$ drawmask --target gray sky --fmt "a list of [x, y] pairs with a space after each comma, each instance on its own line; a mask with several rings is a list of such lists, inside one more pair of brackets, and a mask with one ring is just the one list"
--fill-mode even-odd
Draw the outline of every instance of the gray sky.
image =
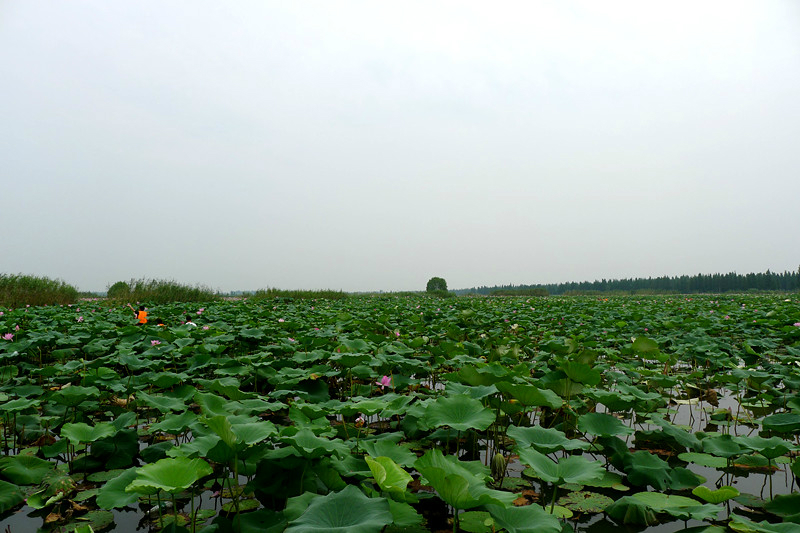
[[432, 275], [446, 278], [449, 287], [591, 280], [604, 278], [796, 269], [800, 260], [800, 9], [798, 1], [546, 2], [356, 2], [62, 1], [0, 0], [0, 224], [4, 230], [0, 271], [59, 277], [83, 290], [102, 290], [115, 281], [146, 277], [204, 285], [225, 291], [266, 287], [359, 290], [421, 290]]

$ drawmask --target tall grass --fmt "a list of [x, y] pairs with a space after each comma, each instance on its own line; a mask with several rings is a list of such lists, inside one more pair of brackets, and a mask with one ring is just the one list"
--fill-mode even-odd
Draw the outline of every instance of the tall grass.
[[27, 305], [69, 304], [75, 302], [78, 298], [78, 290], [63, 281], [29, 275], [2, 273], [0, 277], [0, 305], [7, 307], [21, 307]]
[[211, 289], [202, 285], [192, 286], [180, 284], [173, 280], [155, 280], [143, 279], [133, 280], [126, 282], [117, 282], [108, 289], [108, 299], [116, 303], [137, 302], [146, 302], [151, 305], [178, 302], [206, 302], [220, 299], [219, 294]]
[[271, 288], [257, 290], [250, 298], [257, 299], [290, 298], [293, 299], [324, 299], [339, 300], [347, 298], [348, 294], [342, 291], [328, 290], [284, 290]]

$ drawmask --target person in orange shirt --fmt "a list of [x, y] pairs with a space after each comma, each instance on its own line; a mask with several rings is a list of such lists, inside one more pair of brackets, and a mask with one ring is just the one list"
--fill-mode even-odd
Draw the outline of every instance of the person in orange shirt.
[[144, 305], [140, 305], [138, 312], [129, 304], [127, 305], [133, 310], [138, 321], [137, 325], [143, 325], [147, 323], [147, 312]]

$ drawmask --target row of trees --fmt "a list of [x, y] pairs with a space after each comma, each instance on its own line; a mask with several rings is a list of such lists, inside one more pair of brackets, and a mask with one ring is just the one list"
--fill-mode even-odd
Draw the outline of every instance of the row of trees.
[[781, 273], [772, 272], [741, 274], [733, 272], [725, 274], [699, 274], [692, 276], [687, 275], [670, 277], [668, 276], [641, 278], [611, 279], [553, 284], [486, 286], [477, 287], [455, 291], [458, 294], [474, 293], [487, 295], [502, 292], [524, 291], [534, 289], [542, 290], [552, 295], [576, 293], [611, 292], [640, 293], [709, 293], [740, 292], [757, 290], [764, 291], [800, 291], [800, 267], [797, 272], [785, 271]]

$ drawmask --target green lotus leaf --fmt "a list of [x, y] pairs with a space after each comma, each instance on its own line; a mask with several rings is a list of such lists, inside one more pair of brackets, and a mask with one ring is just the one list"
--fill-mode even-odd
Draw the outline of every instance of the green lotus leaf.
[[605, 509], [607, 515], [616, 521], [623, 524], [632, 525], [651, 526], [659, 523], [658, 519], [654, 510], [643, 502], [636, 499], [631, 496], [624, 496]]
[[671, 467], [667, 462], [652, 454], [646, 451], [638, 451], [629, 455], [625, 461], [625, 471], [628, 475], [628, 480], [631, 484], [641, 486], [649, 485], [658, 490], [664, 490], [669, 486]]
[[171, 411], [180, 412], [186, 412], [187, 407], [184, 401], [176, 398], [160, 395], [150, 395], [140, 390], [136, 395], [138, 399], [140, 399], [147, 405], [158, 410], [162, 413], [167, 413]]
[[629, 411], [636, 404], [637, 398], [629, 394], [624, 394], [618, 391], [608, 391], [599, 389], [587, 390], [586, 395], [597, 402], [606, 406], [610, 412], [622, 412]]
[[470, 429], [485, 430], [495, 419], [495, 414], [492, 410], [485, 407], [479, 401], [466, 396], [455, 396], [451, 397], [441, 397], [434, 402], [428, 405], [425, 415], [425, 421], [431, 427], [448, 426], [458, 431], [466, 431]]
[[156, 432], [156, 431], [173, 434], [179, 434], [183, 432], [195, 423], [198, 419], [197, 415], [193, 412], [188, 410], [178, 414], [169, 413], [161, 421], [150, 426], [150, 432]]
[[302, 429], [292, 436], [281, 437], [281, 441], [292, 446], [304, 457], [311, 459], [317, 458], [326, 455], [335, 454], [339, 456], [349, 455], [350, 451], [348, 447], [340, 439], [332, 440], [318, 437], [309, 429]]
[[232, 401], [212, 393], [205, 393], [197, 392], [194, 396], [194, 400], [200, 407], [203, 414], [208, 417], [221, 416], [229, 416], [236, 413], [241, 406], [238, 402]]
[[489, 512], [485, 511], [467, 511], [459, 514], [458, 519], [458, 527], [459, 531], [464, 531], [468, 533], [493, 533], [493, 529], [494, 521]]
[[106, 482], [100, 489], [96, 500], [98, 506], [107, 509], [121, 508], [135, 504], [138, 500], [140, 494], [133, 492], [128, 492], [124, 489], [137, 477], [137, 472], [136, 468], [131, 468], [120, 473], [117, 477]]
[[507, 380], [508, 370], [501, 365], [494, 363], [490, 364], [485, 364], [477, 366], [466, 365], [461, 367], [455, 375], [462, 382], [472, 386], [487, 386], [500, 383]]
[[567, 376], [572, 380], [579, 383], [590, 386], [595, 386], [599, 384], [601, 380], [601, 373], [587, 364], [573, 361], [562, 364], [561, 368]]
[[740, 436], [733, 438], [736, 442], [750, 450], [754, 451], [769, 459], [774, 459], [784, 455], [789, 451], [795, 448], [793, 444], [779, 437], [764, 438], [759, 436]]
[[406, 487], [412, 480], [411, 474], [409, 474], [388, 457], [374, 457], [366, 456], [365, 459], [376, 482], [382, 491], [386, 492], [396, 500], [401, 501], [407, 501], [411, 494], [406, 492]]
[[417, 458], [416, 454], [411, 451], [408, 446], [395, 443], [387, 439], [382, 439], [378, 440], [362, 440], [359, 445], [362, 450], [374, 457], [384, 456], [390, 458], [399, 465], [409, 467], [413, 465]]
[[526, 427], [509, 426], [507, 433], [508, 436], [516, 441], [518, 449], [523, 449], [531, 447], [542, 453], [548, 454], [560, 450], [586, 450], [590, 447], [590, 443], [577, 439], [570, 439], [562, 432], [554, 428], [544, 428], [540, 426]]
[[700, 485], [706, 481], [706, 478], [700, 475], [695, 473], [688, 469], [683, 467], [674, 467], [670, 473], [669, 477], [668, 486], [669, 490], [678, 491], [692, 489]]
[[13, 483], [19, 485], [36, 485], [40, 484], [47, 474], [51, 472], [55, 465], [47, 461], [31, 455], [17, 455], [15, 456], [7, 456], [0, 458], [0, 474]]
[[114, 523], [114, 514], [106, 510], [93, 510], [82, 516], [74, 521], [67, 524], [61, 527], [60, 531], [64, 533], [93, 533], [96, 531], [104, 530]]
[[480, 400], [497, 393], [498, 389], [496, 385], [480, 386], [471, 386], [462, 384], [455, 382], [448, 382], [446, 386], [446, 393], [450, 396], [465, 395], [476, 400]]
[[705, 504], [701, 504], [695, 500], [685, 497], [654, 492], [641, 492], [630, 496], [626, 496], [618, 500], [606, 509], [606, 513], [615, 520], [624, 524], [653, 525], [657, 523], [656, 513], [666, 513], [680, 519], [715, 520], [722, 509], [716, 506]]
[[702, 444], [702, 451], [718, 457], [722, 457], [728, 459], [743, 454], [746, 450], [735, 441], [733, 436], [726, 434], [703, 439]]
[[189, 459], [182, 457], [162, 459], [154, 463], [143, 466], [136, 471], [136, 478], [127, 486], [126, 491], [144, 494], [154, 494], [160, 490], [171, 493], [176, 493], [187, 489], [198, 480], [212, 473], [212, 468], [202, 459]]
[[798, 519], [800, 519], [800, 493], [794, 492], [794, 493], [782, 495], [777, 495], [765, 504], [764, 509], [769, 512], [782, 518], [787, 521], [798, 523]]
[[613, 416], [605, 413], [587, 413], [578, 417], [577, 427], [582, 432], [603, 437], [608, 437], [622, 435], [629, 435], [634, 433], [633, 429], [623, 424], [620, 420]]
[[73, 386], [66, 387], [55, 393], [52, 395], [51, 399], [57, 403], [71, 407], [76, 407], [84, 401], [91, 398], [99, 398], [100, 392], [98, 388], [93, 386], [89, 387], [85, 387], [73, 385]]
[[32, 407], [38, 406], [40, 403], [40, 399], [35, 399], [19, 398], [14, 400], [6, 402], [0, 406], [0, 410], [5, 413], [13, 413], [23, 411]]
[[586, 513], [601, 513], [607, 507], [614, 503], [613, 499], [604, 495], [587, 491], [580, 491], [576, 492], [572, 492], [562, 497], [558, 500], [558, 504], [567, 508], [575, 512]]
[[546, 456], [532, 449], [523, 449], [518, 451], [521, 462], [530, 466], [542, 480], [559, 485], [566, 483], [581, 484], [584, 480], [592, 481], [604, 478], [605, 469], [599, 461], [589, 461], [585, 456], [570, 456], [561, 459], [556, 463]]
[[766, 521], [756, 522], [752, 521], [747, 518], [737, 514], [731, 514], [731, 519], [728, 525], [729, 528], [740, 533], [798, 533], [799, 529], [797, 524], [788, 522], [773, 524]]
[[800, 430], [800, 414], [792, 413], [779, 413], [765, 417], [761, 422], [764, 429], [774, 431], [781, 433], [793, 433]]
[[0, 515], [14, 508], [25, 501], [25, 496], [24, 494], [17, 485], [0, 480]]
[[699, 452], [702, 448], [702, 443], [696, 435], [676, 426], [665, 420], [657, 416], [652, 416], [651, 419], [652, 423], [661, 427], [660, 431], [662, 435], [667, 435], [676, 441], [679, 445]]
[[702, 520], [716, 520], [718, 515], [722, 510], [722, 508], [714, 505], [703, 504], [693, 499], [677, 495], [668, 495], [658, 492], [641, 492], [630, 496], [643, 503], [658, 513], [662, 512], [683, 520], [693, 519]]
[[440, 450], [434, 449], [428, 451], [415, 462], [415, 468], [439, 494], [446, 502], [457, 509], [468, 509], [487, 504], [509, 505], [516, 497], [511, 493], [489, 489], [486, 485], [486, 481], [491, 479], [487, 468], [479, 462], [467, 462], [459, 461], [455, 456], [444, 456]]
[[77, 445], [81, 443], [91, 443], [103, 438], [112, 436], [118, 432], [111, 423], [102, 422], [93, 427], [79, 421], [79, 423], [70, 423], [64, 424], [61, 431], [61, 435], [69, 440], [73, 445]]
[[486, 508], [499, 526], [505, 529], [510, 533], [558, 533], [562, 531], [561, 524], [557, 517], [547, 512], [537, 505], [530, 505], [519, 507], [507, 507], [495, 505], [487, 505]]
[[678, 455], [678, 458], [684, 461], [689, 462], [710, 468], [720, 469], [727, 467], [727, 460], [722, 457], [717, 457], [713, 455], [705, 453], [686, 452]]
[[290, 522], [284, 533], [375, 533], [393, 521], [388, 502], [385, 498], [368, 498], [356, 486], [349, 485], [340, 492], [331, 493], [325, 496], [317, 496], [311, 499], [305, 511], [296, 519]]
[[651, 339], [644, 337], [638, 337], [633, 341], [632, 348], [635, 352], [642, 353], [647, 353], [654, 352], [658, 351], [658, 344]]
[[389, 507], [393, 520], [393, 525], [399, 528], [412, 528], [419, 525], [424, 521], [424, 517], [417, 512], [410, 504], [389, 499], [388, 501]]
[[541, 389], [535, 386], [526, 384], [515, 384], [504, 381], [496, 384], [497, 388], [515, 399], [521, 404], [525, 406], [539, 406], [548, 407], [554, 409], [560, 408], [563, 402], [562, 398], [552, 391], [547, 389]]
[[740, 495], [740, 492], [736, 488], [728, 486], [724, 486], [712, 491], [712, 490], [705, 486], [700, 486], [696, 487], [692, 490], [692, 494], [702, 499], [708, 503], [715, 504], [724, 502], [734, 498]]

